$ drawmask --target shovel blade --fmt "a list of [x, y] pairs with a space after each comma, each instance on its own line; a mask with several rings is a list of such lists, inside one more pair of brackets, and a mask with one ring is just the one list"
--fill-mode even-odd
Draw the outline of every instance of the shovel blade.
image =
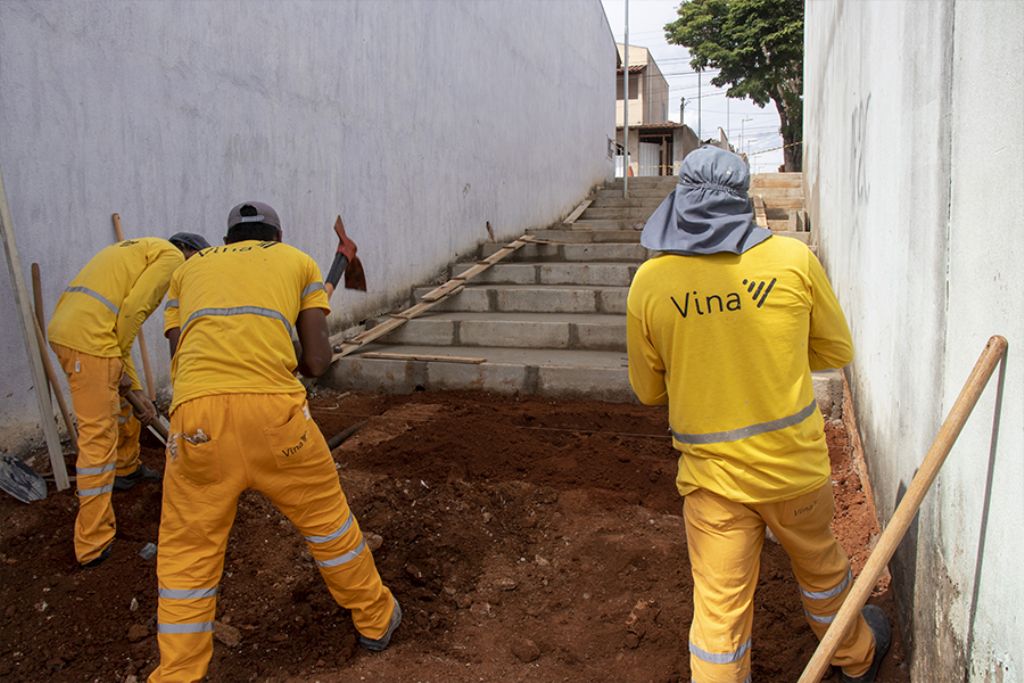
[[0, 458], [0, 488], [21, 502], [28, 503], [45, 499], [47, 495], [46, 483], [38, 474], [19, 459], [13, 456], [7, 455]]

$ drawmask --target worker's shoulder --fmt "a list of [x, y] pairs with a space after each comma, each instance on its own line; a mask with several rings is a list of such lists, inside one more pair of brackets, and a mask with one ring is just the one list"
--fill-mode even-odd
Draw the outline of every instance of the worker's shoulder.
[[743, 254], [749, 260], [765, 259], [777, 262], [783, 262], [795, 267], [802, 268], [806, 266], [809, 257], [812, 253], [807, 244], [796, 238], [774, 234], [769, 238]]

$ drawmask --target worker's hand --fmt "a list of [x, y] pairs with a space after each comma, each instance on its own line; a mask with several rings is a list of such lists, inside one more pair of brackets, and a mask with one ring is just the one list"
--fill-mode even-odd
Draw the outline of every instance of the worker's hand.
[[118, 388], [119, 394], [122, 396], [126, 395], [131, 389], [132, 385], [132, 381], [129, 375], [125, 371], [122, 375], [119, 381]]
[[156, 408], [150, 399], [140, 390], [131, 390], [130, 394], [134, 400], [131, 401], [135, 417], [144, 425], [154, 421], [157, 416], [157, 412]]

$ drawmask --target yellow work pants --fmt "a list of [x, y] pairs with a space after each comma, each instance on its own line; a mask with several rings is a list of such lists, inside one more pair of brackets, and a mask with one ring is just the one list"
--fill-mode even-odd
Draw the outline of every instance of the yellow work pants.
[[120, 358], [94, 356], [57, 344], [51, 344], [62, 368], [67, 375], [78, 428], [76, 479], [79, 507], [75, 527], [75, 550], [78, 561], [83, 564], [94, 560], [114, 539], [116, 527], [111, 495], [115, 475], [129, 474], [139, 467], [139, 422], [133, 416], [129, 405], [119, 395], [118, 384], [123, 371], [123, 364]]
[[[684, 513], [688, 547], [694, 581], [694, 615], [689, 638], [691, 678], [695, 683], [739, 683], [750, 680], [750, 652], [752, 644], [753, 603], [766, 524], [773, 532], [789, 556], [799, 588], [807, 622], [820, 640], [849, 592], [853, 580], [848, 559], [829, 528], [835, 507], [830, 484], [788, 501], [764, 504], [735, 503], [701, 488], [685, 496]], [[874, 637], [863, 618], [859, 618], [839, 647], [832, 662], [851, 676], [860, 676], [869, 668], [874, 652]]]
[[373, 640], [385, 635], [395, 604], [390, 591], [383, 585], [354, 515], [348, 507], [331, 454], [319, 429], [310, 418], [304, 394], [241, 394], [199, 397], [179, 405], [171, 417], [158, 548], [157, 572], [159, 588], [158, 629], [160, 664], [148, 680], [155, 683], [198, 681], [205, 675], [212, 653], [212, 634], [218, 588], [224, 564], [226, 546], [240, 494], [247, 489], [259, 490], [292, 522], [304, 538], [336, 603], [350, 610], [358, 632]]

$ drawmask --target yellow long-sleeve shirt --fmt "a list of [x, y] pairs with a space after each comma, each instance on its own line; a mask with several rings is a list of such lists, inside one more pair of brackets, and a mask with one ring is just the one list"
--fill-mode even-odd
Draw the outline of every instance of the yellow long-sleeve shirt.
[[185, 261], [182, 252], [165, 239], [153, 238], [139, 238], [116, 243], [103, 249], [90, 260], [68, 285], [58, 302], [48, 327], [49, 341], [100, 357], [121, 357], [135, 389], [141, 387], [131, 359], [131, 347], [142, 324], [157, 307], [168, 289], [172, 272]]
[[639, 399], [646, 404], [668, 404], [674, 446], [680, 453], [677, 486], [682, 496], [700, 487], [741, 503], [772, 502], [796, 497], [826, 483], [830, 471], [821, 415], [816, 406], [811, 371], [844, 366], [852, 360], [852, 344], [847, 323], [820, 263], [803, 242], [775, 235], [744, 253], [691, 256], [664, 254], [646, 261], [638, 270], [628, 293], [627, 332], [630, 382]]

